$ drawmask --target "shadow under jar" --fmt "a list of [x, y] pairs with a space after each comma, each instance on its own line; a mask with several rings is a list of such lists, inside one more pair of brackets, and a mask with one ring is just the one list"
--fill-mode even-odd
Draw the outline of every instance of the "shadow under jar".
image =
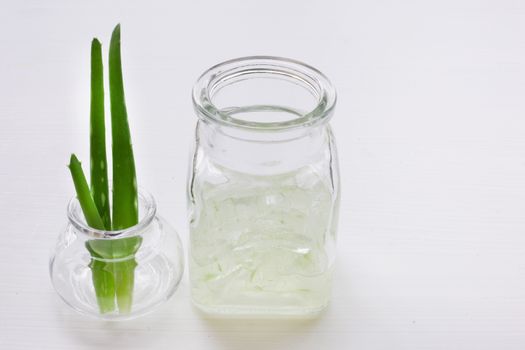
[[108, 231], [93, 229], [86, 224], [79, 201], [73, 197], [68, 206], [68, 224], [59, 236], [50, 263], [50, 273], [53, 286], [62, 299], [76, 311], [103, 319], [110, 320], [130, 319], [147, 313], [167, 300], [175, 291], [182, 277], [184, 262], [181, 242], [175, 230], [163, 219], [157, 215], [155, 199], [149, 194], [140, 189], [138, 199], [139, 223], [129, 228], [117, 231]]
[[335, 90], [327, 78], [316, 69], [294, 60], [274, 57], [247, 57], [224, 62], [209, 69], [198, 80], [193, 89], [193, 101], [198, 118], [193, 155], [188, 180], [190, 231], [190, 248], [189, 261], [192, 297], [194, 304], [204, 312], [221, 315], [309, 315], [319, 313], [329, 302], [334, 261], [339, 201], [339, 178], [335, 142], [328, 122], [333, 112], [336, 100]]

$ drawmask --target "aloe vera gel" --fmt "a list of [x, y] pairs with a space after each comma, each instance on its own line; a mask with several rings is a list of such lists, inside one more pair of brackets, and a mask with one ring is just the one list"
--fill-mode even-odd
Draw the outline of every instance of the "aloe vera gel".
[[332, 260], [325, 247], [333, 245], [333, 237], [329, 229], [332, 218], [332, 197], [328, 187], [311, 168], [305, 167], [287, 174], [268, 176], [253, 176], [221, 169], [226, 180], [223, 184], [204, 183], [197, 191], [202, 194], [198, 218], [192, 226], [191, 245], [192, 292], [194, 300], [204, 308], [219, 308], [225, 312], [230, 309], [234, 312], [251, 310], [263, 312], [281, 311], [286, 312], [314, 311], [326, 305], [329, 298]]
[[339, 189], [335, 143], [328, 123], [335, 101], [335, 93], [325, 76], [312, 68], [294, 61], [267, 57], [257, 57], [230, 61], [211, 69], [200, 78], [194, 89], [194, 103], [200, 120], [197, 125], [195, 147], [188, 184], [190, 223], [190, 252], [189, 257], [192, 298], [196, 306], [208, 313], [227, 315], [305, 315], [318, 313], [329, 303], [334, 265]]

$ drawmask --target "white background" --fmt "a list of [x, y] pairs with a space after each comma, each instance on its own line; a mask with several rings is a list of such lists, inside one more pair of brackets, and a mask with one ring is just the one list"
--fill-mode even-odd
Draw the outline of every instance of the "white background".
[[[525, 349], [525, 3], [521, 1], [302, 1], [265, 0], [261, 1], [9, 1], [0, 1], [0, 349], [312, 349], [476, 349]], [[188, 235], [185, 219], [185, 176], [195, 117], [189, 96], [192, 85], [201, 71], [225, 59], [260, 54], [297, 58], [321, 69], [338, 88], [339, 102], [332, 124], [338, 141], [343, 187], [336, 276], [331, 307], [316, 321], [256, 320], [207, 320], [190, 305], [187, 274], [175, 296], [156, 313], [127, 323], [105, 323], [79, 316], [65, 306], [54, 292], [48, 277], [48, 255], [58, 232], [65, 223], [65, 206], [74, 191], [66, 165], [71, 151], [88, 160], [89, 49], [92, 36], [101, 38], [106, 53], [112, 27], [122, 22], [123, 59], [127, 101], [135, 148], [139, 184], [156, 196], [161, 213], [179, 231], [187, 247]]]

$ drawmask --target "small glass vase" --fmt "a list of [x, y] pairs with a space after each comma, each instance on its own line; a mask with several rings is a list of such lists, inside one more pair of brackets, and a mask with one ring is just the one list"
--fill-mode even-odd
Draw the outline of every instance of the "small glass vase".
[[131, 319], [149, 312], [170, 298], [176, 289], [181, 279], [184, 267], [182, 245], [178, 234], [168, 223], [156, 214], [156, 204], [153, 197], [144, 191], [140, 191], [138, 200], [140, 220], [138, 224], [127, 229], [116, 231], [108, 231], [93, 229], [86, 224], [79, 202], [75, 197], [70, 202], [67, 209], [68, 223], [66, 227], [60, 234], [50, 261], [50, 275], [54, 288], [67, 305], [81, 313], [109, 320]]

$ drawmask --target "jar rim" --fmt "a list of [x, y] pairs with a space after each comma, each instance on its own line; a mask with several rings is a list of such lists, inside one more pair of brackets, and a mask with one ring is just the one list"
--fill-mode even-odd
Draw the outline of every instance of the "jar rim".
[[144, 214], [139, 218], [139, 222], [135, 225], [125, 229], [115, 230], [104, 230], [92, 228], [85, 222], [84, 218], [79, 215], [82, 211], [77, 197], [73, 196], [70, 200], [67, 207], [67, 216], [70, 223], [80, 232], [95, 239], [106, 239], [108, 240], [126, 238], [140, 235], [146, 227], [148, 227], [156, 215], [157, 206], [154, 198], [151, 194], [140, 188], [138, 190], [138, 201], [144, 206]]
[[[331, 82], [322, 72], [311, 66], [297, 60], [274, 56], [248, 56], [225, 61], [210, 68], [198, 78], [193, 88], [192, 97], [194, 107], [200, 119], [225, 126], [260, 131], [271, 131], [288, 130], [300, 127], [305, 127], [327, 122], [333, 113], [337, 98], [335, 89]], [[317, 97], [316, 105], [312, 109], [296, 118], [284, 121], [272, 122], [249, 121], [233, 117], [216, 106], [212, 101], [211, 95], [219, 83], [239, 76], [259, 73], [283, 75], [302, 86], [307, 85], [310, 90], [314, 91]]]

